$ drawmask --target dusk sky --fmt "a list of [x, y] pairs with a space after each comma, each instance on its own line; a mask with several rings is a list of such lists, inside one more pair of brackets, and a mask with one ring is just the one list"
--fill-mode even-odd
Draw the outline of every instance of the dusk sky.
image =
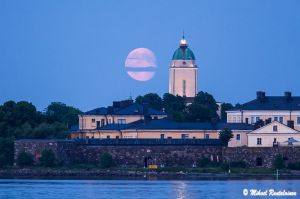
[[[161, 95], [168, 91], [169, 67], [173, 53], [177, 49], [184, 30], [190, 48], [194, 52], [199, 70], [199, 89], [210, 93], [219, 101], [234, 103], [243, 103], [255, 98], [255, 92], [259, 90], [266, 91], [267, 95], [283, 95], [283, 91], [292, 91], [294, 95], [300, 95], [300, 0], [247, 0], [167, 1], [126, 0], [114, 1], [77, 1], [73, 0], [67, 1], [58, 0], [46, 1], [0, 0], [0, 66], [1, 70], [0, 87], [0, 103], [10, 100], [26, 100], [32, 102], [40, 111], [53, 101], [60, 101], [85, 111], [98, 107], [109, 105], [115, 100], [128, 99], [131, 93], [134, 99], [137, 95], [153, 92]], [[127, 75], [125, 67], [125, 60], [129, 52], [136, 48], [148, 48], [154, 52], [157, 60], [156, 75], [151, 81], [142, 82], [134, 80]]]

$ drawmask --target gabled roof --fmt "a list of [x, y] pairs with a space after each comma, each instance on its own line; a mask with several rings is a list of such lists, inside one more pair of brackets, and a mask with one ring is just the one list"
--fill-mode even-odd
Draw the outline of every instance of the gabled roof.
[[[285, 133], [287, 134], [300, 133], [300, 132], [294, 129], [289, 127], [286, 125], [276, 121], [274, 121], [266, 125], [248, 133], [249, 134], [271, 134], [276, 133], [281, 134]], [[276, 125], [277, 127], [277, 131], [273, 131], [273, 126]]]
[[265, 96], [264, 99], [256, 99], [246, 103], [241, 106], [243, 107], [233, 109], [229, 111], [240, 110], [300, 110], [300, 97], [290, 97], [292, 98], [288, 100], [285, 96]]
[[150, 115], [167, 115], [165, 112], [154, 109], [149, 107], [150, 108], [145, 109], [142, 105], [135, 103], [132, 104], [125, 107], [119, 108], [115, 108], [111, 107], [111, 112], [108, 111], [109, 108], [103, 107], [94, 109], [90, 111], [85, 112], [83, 115], [145, 115], [143, 114]]

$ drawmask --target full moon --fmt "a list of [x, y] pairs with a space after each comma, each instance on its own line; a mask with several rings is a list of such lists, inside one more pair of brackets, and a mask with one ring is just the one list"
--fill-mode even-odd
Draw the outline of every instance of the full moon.
[[149, 49], [145, 48], [137, 48], [133, 50], [128, 54], [128, 55], [125, 62], [125, 67], [127, 71], [127, 74], [133, 79], [139, 81], [148, 81], [152, 79], [155, 75], [155, 68], [157, 67], [155, 54]]

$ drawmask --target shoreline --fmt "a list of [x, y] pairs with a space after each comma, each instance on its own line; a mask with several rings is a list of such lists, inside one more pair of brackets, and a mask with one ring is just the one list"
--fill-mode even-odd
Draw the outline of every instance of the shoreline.
[[[205, 172], [186, 172], [178, 171], [180, 172], [168, 171], [149, 171], [127, 170], [95, 169], [90, 170], [82, 169], [71, 169], [49, 168], [11, 168], [7, 169], [0, 169], [0, 179], [42, 179], [65, 180], [71, 179], [92, 180], [243, 180], [247, 179], [252, 180], [276, 180], [276, 173], [251, 173], [247, 172], [239, 173], [215, 172], [217, 173]], [[280, 171], [278, 178], [280, 180], [300, 180], [300, 172], [295, 171], [283, 172]]]

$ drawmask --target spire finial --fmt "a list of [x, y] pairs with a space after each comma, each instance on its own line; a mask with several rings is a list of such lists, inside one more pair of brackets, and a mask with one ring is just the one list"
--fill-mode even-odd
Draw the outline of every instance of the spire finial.
[[182, 38], [180, 42], [180, 46], [184, 46], [186, 49], [187, 45], [187, 42], [185, 38], [184, 30], [183, 29], [183, 34]]

